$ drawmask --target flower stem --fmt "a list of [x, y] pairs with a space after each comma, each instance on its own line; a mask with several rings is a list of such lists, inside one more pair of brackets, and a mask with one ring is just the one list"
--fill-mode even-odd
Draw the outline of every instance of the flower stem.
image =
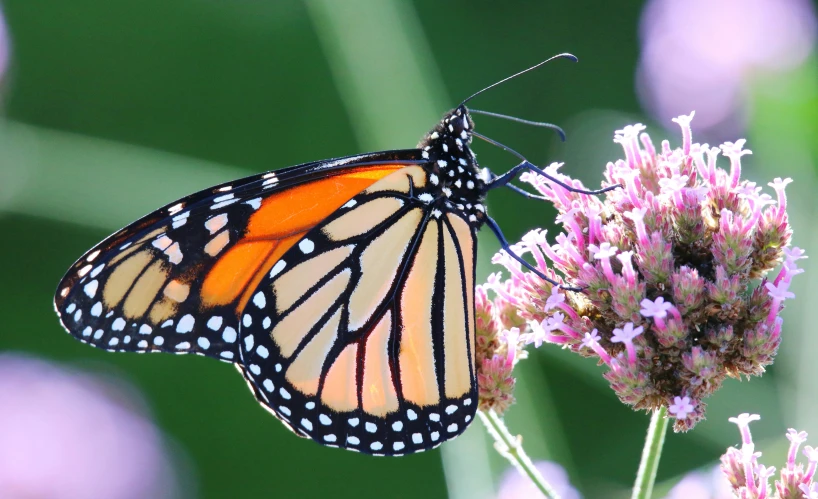
[[479, 416], [485, 425], [489, 433], [495, 440], [495, 449], [521, 472], [527, 476], [544, 495], [548, 499], [559, 499], [559, 495], [545, 479], [524, 451], [520, 436], [512, 436], [501, 417], [497, 415], [494, 410], [488, 411], [478, 411]]
[[631, 499], [650, 499], [653, 489], [656, 475], [667, 428], [669, 420], [666, 417], [667, 410], [664, 406], [653, 412], [647, 435], [636, 480], [632, 493]]

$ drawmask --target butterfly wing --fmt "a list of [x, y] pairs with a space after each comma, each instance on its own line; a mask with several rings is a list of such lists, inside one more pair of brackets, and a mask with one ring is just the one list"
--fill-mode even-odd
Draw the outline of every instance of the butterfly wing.
[[430, 449], [463, 432], [473, 417], [477, 403], [474, 357], [474, 286], [475, 233], [465, 219], [453, 212], [438, 210], [413, 192], [426, 186], [422, 168], [415, 166], [396, 171], [356, 196], [312, 229], [281, 257], [254, 289], [251, 300], [242, 310], [238, 366], [260, 402], [297, 434], [326, 444], [378, 455], [398, 455]]
[[197, 353], [230, 361], [237, 360], [238, 317], [253, 290], [281, 256], [308, 231], [368, 186], [396, 170], [421, 161], [418, 151], [408, 150], [370, 154], [306, 164], [250, 177], [202, 191], [165, 206], [117, 232], [90, 250], [71, 267], [59, 285], [54, 302], [62, 324], [69, 333], [86, 343], [113, 351]]

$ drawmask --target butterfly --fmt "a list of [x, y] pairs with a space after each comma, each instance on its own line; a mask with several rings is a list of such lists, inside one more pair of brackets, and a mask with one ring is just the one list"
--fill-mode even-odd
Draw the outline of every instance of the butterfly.
[[296, 434], [326, 445], [377, 455], [400, 455], [431, 449], [463, 432], [473, 420], [477, 406], [474, 296], [477, 231], [487, 224], [509, 254], [546, 280], [546, 276], [513, 252], [495, 222], [486, 214], [485, 197], [489, 190], [505, 185], [532, 196], [508, 183], [523, 169], [548, 175], [526, 160], [500, 176], [479, 168], [470, 144], [478, 136], [466, 102], [483, 91], [542, 65], [545, 61], [478, 92], [445, 115], [414, 149], [378, 152], [302, 164], [222, 184], [182, 198], [134, 222], [93, 247], [70, 268], [59, 285], [53, 303], [64, 329], [84, 343], [115, 352], [198, 354], [235, 364], [259, 402]]

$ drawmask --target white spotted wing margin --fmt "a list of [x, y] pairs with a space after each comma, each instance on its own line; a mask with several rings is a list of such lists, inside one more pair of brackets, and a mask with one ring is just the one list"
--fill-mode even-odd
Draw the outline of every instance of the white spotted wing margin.
[[[203, 303], [201, 294], [206, 276], [244, 236], [248, 222], [267, 197], [299, 185], [364, 168], [371, 164], [391, 163], [412, 165], [420, 162], [420, 150], [406, 150], [375, 153], [315, 162], [256, 175], [212, 187], [170, 203], [118, 231], [85, 253], [68, 271], [59, 284], [54, 299], [54, 305], [63, 326], [72, 336], [84, 343], [110, 351], [143, 352], [195, 353], [234, 363], [238, 357], [238, 300], [222, 303]], [[259, 263], [247, 260], [248, 268]]]
[[449, 210], [436, 217], [431, 205], [399, 192], [364, 192], [306, 235], [308, 252], [295, 246], [284, 255], [274, 271], [259, 284], [253, 301], [244, 308], [240, 330], [240, 362], [238, 366], [260, 403], [299, 436], [310, 438], [322, 444], [375, 455], [401, 455], [431, 449], [463, 432], [473, 419], [477, 404], [474, 358], [474, 308], [473, 295], [476, 242], [474, 231], [462, 216]]

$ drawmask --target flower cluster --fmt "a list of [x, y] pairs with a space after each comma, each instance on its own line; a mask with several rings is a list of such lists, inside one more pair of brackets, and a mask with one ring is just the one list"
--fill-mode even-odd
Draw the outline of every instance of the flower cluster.
[[505, 304], [500, 298], [493, 301], [488, 298], [485, 286], [478, 285], [475, 289], [476, 340], [475, 355], [477, 363], [478, 401], [478, 408], [485, 411], [493, 410], [502, 415], [515, 400], [513, 394], [515, 379], [512, 375], [512, 371], [517, 361], [525, 356], [520, 338], [520, 330], [516, 327], [504, 328], [502, 318]]
[[[605, 199], [568, 190], [562, 184], [584, 190], [582, 183], [558, 172], [559, 163], [545, 169], [554, 179], [534, 174], [520, 176], [556, 207], [564, 230], [550, 245], [543, 230], [532, 231], [511, 249], [519, 255], [529, 254], [543, 273], [566, 286], [583, 288], [579, 293], [544, 281], [501, 250], [493, 261], [508, 268], [510, 280], [493, 274], [484, 286], [497, 294], [494, 302], [489, 301], [482, 287], [477, 292], [478, 356], [486, 346], [482, 362], [491, 362], [492, 379], [480, 381], [493, 387], [514, 382], [510, 374], [514, 348], [491, 354], [502, 331], [517, 327], [525, 344], [555, 343], [586, 357], [595, 357], [609, 368], [604, 376], [621, 400], [637, 409], [653, 410], [664, 406], [675, 419], [675, 431], [686, 431], [704, 417], [704, 398], [716, 391], [726, 377], [760, 375], [772, 363], [781, 339], [783, 301], [795, 297], [788, 289], [792, 277], [802, 271], [795, 262], [805, 256], [799, 248], [791, 248], [785, 188], [791, 179], [777, 179], [769, 184], [778, 196], [775, 200], [752, 182], [741, 179], [744, 140], [715, 147], [692, 142], [690, 122], [694, 114], [674, 119], [682, 128], [682, 147], [673, 150], [665, 140], [658, 151], [640, 124], [616, 132], [615, 141], [623, 146], [625, 158], [606, 165], [606, 185], [622, 185], [606, 194]], [[730, 159], [729, 171], [716, 165], [720, 153]], [[783, 261], [780, 272], [770, 281], [765, 275]]]
[[757, 462], [762, 452], [756, 452], [749, 428], [750, 422], [760, 419], [760, 416], [745, 413], [728, 420], [738, 425], [742, 440], [741, 448], [730, 447], [721, 458], [721, 469], [733, 488], [734, 496], [741, 499], [818, 499], [818, 482], [813, 481], [818, 463], [818, 449], [810, 446], [804, 446], [803, 455], [809, 460], [806, 468], [801, 464], [796, 462], [800, 446], [806, 441], [807, 433], [789, 429], [786, 436], [790, 442], [786, 465], [782, 469], [778, 478], [774, 483], [774, 488], [770, 486], [769, 480], [775, 473], [775, 467], [767, 467]]

